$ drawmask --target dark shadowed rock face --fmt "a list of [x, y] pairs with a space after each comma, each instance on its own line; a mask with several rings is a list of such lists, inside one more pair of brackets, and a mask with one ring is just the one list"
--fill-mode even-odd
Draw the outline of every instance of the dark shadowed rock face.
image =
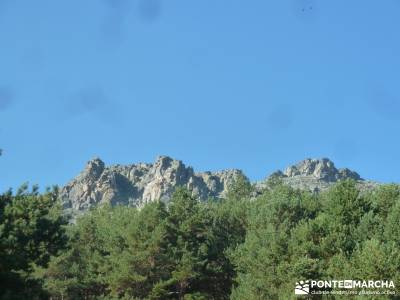
[[188, 188], [196, 196], [202, 199], [223, 197], [227, 190], [229, 185], [233, 183], [238, 176], [244, 176], [242, 172], [238, 170], [229, 170], [218, 172], [195, 173], [191, 167], [187, 167], [180, 161], [165, 156], [161, 156], [152, 164], [148, 164], [142, 163], [122, 166], [122, 165], [107, 166], [98, 158], [89, 161], [83, 171], [63, 188], [61, 193], [61, 197], [64, 207], [73, 211], [84, 211], [97, 204], [109, 203], [113, 205], [119, 204], [133, 206], [141, 206], [145, 203], [159, 200], [167, 202], [177, 186], [182, 186]]

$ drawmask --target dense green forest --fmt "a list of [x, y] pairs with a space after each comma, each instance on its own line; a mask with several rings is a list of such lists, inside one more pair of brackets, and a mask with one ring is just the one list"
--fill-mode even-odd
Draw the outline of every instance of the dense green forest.
[[[278, 182], [269, 181], [269, 188], [256, 198], [252, 197], [252, 187], [246, 181], [239, 181], [233, 186], [225, 199], [199, 202], [187, 190], [178, 188], [168, 206], [161, 202], [149, 203], [140, 209], [124, 207], [99, 207], [80, 217], [73, 223], [68, 222], [58, 202], [57, 187], [41, 195], [36, 188], [29, 190], [26, 185], [15, 193], [8, 192], [0, 196], [0, 299], [293, 299], [295, 282], [304, 279], [385, 279], [400, 283], [400, 187], [396, 185], [384, 185], [371, 192], [360, 194], [353, 181], [342, 181], [326, 192], [318, 194], [295, 190]], [[377, 297], [373, 299], [389, 299], [389, 295]], [[328, 299], [342, 299], [330, 295]]]

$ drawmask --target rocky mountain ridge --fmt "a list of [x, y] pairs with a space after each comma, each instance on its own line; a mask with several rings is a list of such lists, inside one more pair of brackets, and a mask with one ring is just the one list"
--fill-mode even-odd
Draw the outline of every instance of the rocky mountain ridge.
[[[95, 158], [89, 161], [83, 171], [61, 189], [61, 197], [64, 208], [76, 212], [84, 211], [95, 205], [106, 203], [113, 205], [126, 205], [139, 207], [148, 202], [161, 200], [168, 202], [176, 186], [183, 186], [190, 190], [193, 194], [201, 199], [214, 198], [221, 198], [225, 196], [230, 185], [234, 183], [239, 177], [247, 178], [242, 171], [236, 169], [217, 172], [205, 172], [197, 173], [190, 167], [185, 166], [181, 161], [165, 156], [159, 156], [153, 164], [142, 163], [127, 165], [118, 165], [106, 166], [101, 159]], [[264, 180], [253, 184], [257, 193], [268, 186], [269, 179], [276, 178], [295, 188], [316, 192], [325, 190], [340, 180], [350, 178], [356, 180], [360, 189], [372, 189], [378, 184], [363, 179], [357, 173], [346, 168], [342, 169], [337, 169], [332, 161], [326, 158], [320, 159], [307, 159], [289, 167], [285, 170], [275, 172]]]
[[211, 172], [195, 173], [193, 168], [185, 166], [182, 161], [176, 160], [166, 156], [159, 156], [153, 164], [142, 163], [129, 165], [116, 165], [106, 167], [103, 161], [98, 158], [93, 159], [88, 162], [84, 170], [75, 178], [62, 188], [61, 197], [64, 207], [76, 211], [86, 210], [95, 205], [104, 203], [119, 204], [139, 207], [148, 202], [160, 200], [163, 201], [168, 201], [177, 186], [182, 186], [188, 188], [196, 196], [202, 199], [223, 197], [231, 184], [240, 176], [245, 177], [241, 170], [227, 170], [219, 172]]
[[337, 169], [332, 161], [327, 158], [317, 159], [312, 159], [308, 158], [294, 165], [287, 167], [283, 172], [279, 170], [270, 175], [266, 180], [255, 183], [258, 190], [265, 188], [269, 179], [273, 178], [281, 180], [283, 183], [295, 188], [303, 190], [308, 190], [313, 192], [317, 192], [326, 190], [338, 181], [348, 179], [352, 179], [356, 181], [360, 190], [368, 190], [372, 189], [378, 185], [376, 182], [364, 180], [358, 173], [347, 168], [343, 168]]

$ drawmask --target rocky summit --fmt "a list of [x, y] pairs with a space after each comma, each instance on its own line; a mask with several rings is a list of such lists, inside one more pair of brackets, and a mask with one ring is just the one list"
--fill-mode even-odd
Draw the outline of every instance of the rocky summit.
[[[109, 203], [113, 205], [124, 205], [141, 207], [145, 203], [159, 200], [167, 202], [177, 186], [184, 186], [200, 199], [224, 197], [230, 185], [239, 177], [247, 178], [241, 171], [236, 169], [217, 172], [211, 172], [195, 173], [193, 169], [179, 161], [166, 156], [159, 156], [153, 164], [142, 163], [127, 165], [119, 165], [105, 166], [104, 162], [98, 158], [90, 160], [82, 172], [75, 178], [62, 188], [61, 197], [65, 209], [75, 212], [84, 211], [98, 204]], [[332, 161], [326, 158], [321, 159], [306, 159], [281, 171], [274, 172], [265, 180], [253, 184], [256, 193], [268, 187], [268, 183], [272, 179], [277, 179], [295, 188], [316, 192], [326, 190], [336, 182], [345, 179], [355, 179], [359, 187], [364, 190], [374, 188], [377, 183], [362, 179], [359, 174], [346, 168], [337, 169]]]
[[195, 173], [191, 167], [186, 167], [181, 161], [165, 156], [159, 156], [153, 164], [142, 163], [122, 166], [123, 165], [105, 166], [103, 161], [98, 158], [90, 160], [83, 171], [63, 188], [61, 192], [61, 197], [64, 207], [73, 211], [84, 211], [97, 204], [109, 203], [112, 205], [126, 205], [139, 207], [148, 202], [160, 200], [163, 201], [168, 201], [177, 186], [184, 186], [196, 196], [202, 199], [223, 197], [227, 191], [229, 186], [240, 176], [245, 177], [240, 170], [227, 170], [219, 172], [213, 172]]
[[312, 159], [308, 158], [294, 165], [287, 167], [283, 172], [279, 170], [270, 175], [266, 180], [256, 183], [256, 186], [258, 190], [262, 189], [268, 186], [268, 182], [272, 179], [277, 179], [290, 186], [297, 189], [306, 190], [313, 192], [317, 192], [326, 190], [338, 181], [341, 180], [352, 179], [356, 181], [359, 188], [361, 191], [373, 189], [378, 184], [375, 182], [364, 180], [358, 173], [347, 168], [343, 168], [337, 169], [332, 161], [327, 158], [317, 159]]

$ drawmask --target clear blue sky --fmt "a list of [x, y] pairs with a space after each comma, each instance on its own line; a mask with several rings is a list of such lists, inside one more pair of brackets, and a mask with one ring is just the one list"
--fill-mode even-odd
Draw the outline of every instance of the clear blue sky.
[[261, 179], [273, 171], [307, 157], [329, 157], [340, 167], [349, 167], [358, 171], [363, 177], [381, 181], [400, 182], [400, 82], [400, 2], [395, 0], [374, 1], [260, 0], [249, 1], [229, 0], [94, 0], [42, 1], [0, 0], [0, 147], [5, 150], [0, 160], [0, 190], [17, 186], [26, 181], [44, 186], [65, 183], [79, 172], [90, 157], [99, 156], [108, 164], [120, 163], [151, 162], [159, 153], [183, 160], [197, 170], [214, 170], [240, 167], [252, 180]]

